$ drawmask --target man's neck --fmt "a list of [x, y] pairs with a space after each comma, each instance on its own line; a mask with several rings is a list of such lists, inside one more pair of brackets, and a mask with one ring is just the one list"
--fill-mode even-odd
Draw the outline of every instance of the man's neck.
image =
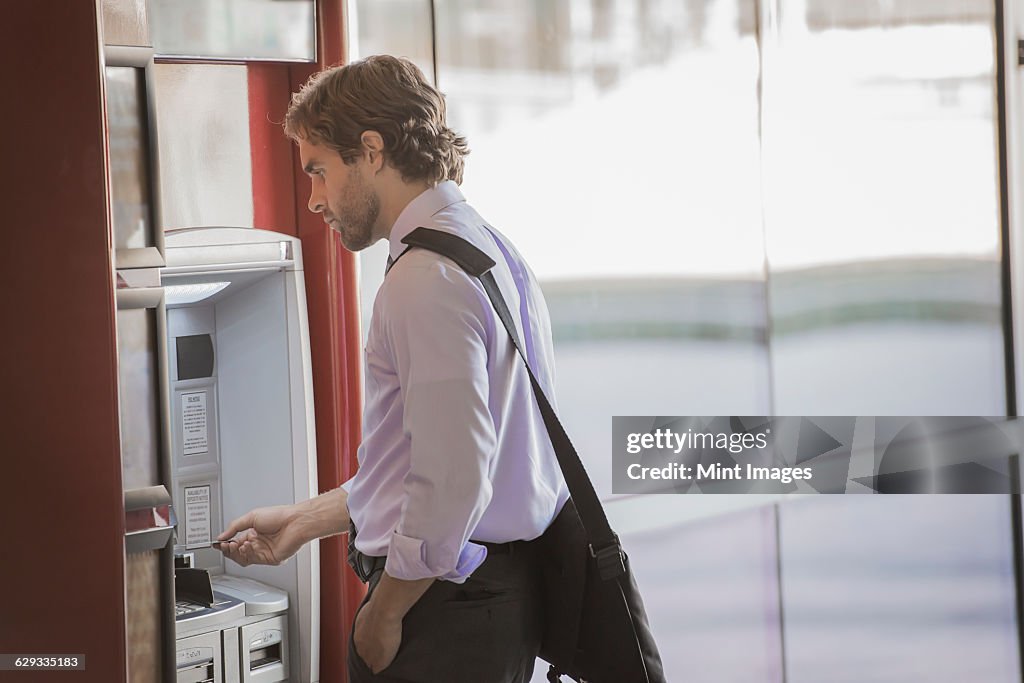
[[391, 232], [399, 217], [411, 201], [433, 186], [424, 181], [416, 181], [411, 183], [401, 182], [394, 185], [386, 199], [382, 196], [382, 202], [379, 223], [386, 228], [382, 235], [382, 239], [390, 239]]

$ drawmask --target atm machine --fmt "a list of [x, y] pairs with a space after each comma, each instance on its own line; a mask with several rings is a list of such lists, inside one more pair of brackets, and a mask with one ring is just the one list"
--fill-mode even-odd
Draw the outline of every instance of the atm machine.
[[[178, 522], [174, 551], [176, 570], [176, 669], [178, 682], [267, 683], [278, 681], [319, 681], [319, 546], [316, 540], [280, 566], [238, 566], [210, 545], [229, 521], [256, 507], [294, 503], [318, 495], [311, 370], [300, 240], [278, 233], [249, 228], [194, 228], [168, 231], [165, 236], [166, 265], [160, 273], [165, 296], [173, 506]], [[198, 581], [197, 592], [181, 588]]]

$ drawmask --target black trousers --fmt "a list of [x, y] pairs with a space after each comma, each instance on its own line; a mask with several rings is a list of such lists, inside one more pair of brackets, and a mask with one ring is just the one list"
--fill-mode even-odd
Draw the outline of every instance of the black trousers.
[[[539, 648], [542, 626], [539, 581], [539, 567], [534, 544], [520, 542], [507, 545], [506, 552], [489, 552], [487, 560], [462, 584], [436, 580], [403, 619], [402, 643], [393, 662], [375, 676], [358, 655], [350, 638], [348, 649], [349, 683], [529, 683]], [[369, 600], [381, 576], [379, 570], [370, 578], [367, 596], [360, 608]]]

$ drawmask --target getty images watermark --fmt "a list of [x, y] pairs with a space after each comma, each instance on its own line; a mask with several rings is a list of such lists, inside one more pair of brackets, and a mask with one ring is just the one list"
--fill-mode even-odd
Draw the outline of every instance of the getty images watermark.
[[1003, 417], [712, 417], [618, 416], [613, 418], [613, 493], [1011, 493], [1020, 491], [1015, 459], [1023, 442], [1019, 421]]
[[658, 428], [651, 432], [633, 432], [627, 434], [627, 454], [638, 455], [645, 451], [668, 452], [677, 457], [685, 451], [686, 455], [673, 462], [653, 467], [634, 462], [627, 466], [626, 473], [629, 480], [673, 480], [707, 482], [713, 481], [776, 480], [787, 484], [795, 480], [810, 479], [814, 476], [810, 467], [756, 466], [751, 462], [726, 464], [721, 457], [712, 458], [709, 462], [701, 462], [699, 455], [706, 453], [725, 453], [736, 455], [756, 450], [766, 454], [771, 427], [767, 427], [756, 433], [696, 431], [690, 426], [682, 433], [669, 428]]

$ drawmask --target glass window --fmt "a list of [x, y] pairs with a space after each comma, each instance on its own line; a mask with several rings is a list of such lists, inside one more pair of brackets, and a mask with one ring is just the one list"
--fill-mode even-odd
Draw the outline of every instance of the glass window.
[[432, 0], [357, 0], [357, 10], [355, 18], [357, 29], [351, 43], [352, 60], [376, 54], [387, 54], [409, 58], [418, 66], [430, 82], [434, 83], [433, 33]]
[[157, 331], [154, 309], [139, 309], [117, 310], [118, 362], [120, 383], [121, 436], [124, 489], [132, 489], [161, 484], [160, 471], [160, 450], [161, 428], [159, 413], [159, 394], [160, 390]]
[[196, 64], [161, 63], [152, 67], [159, 164], [160, 224], [165, 230], [186, 227], [217, 226], [253, 227], [252, 158], [249, 119], [248, 71], [244, 65], [226, 64]]
[[284, 2], [276, 0], [149, 0], [151, 19], [150, 25], [154, 49], [159, 56], [177, 56], [222, 59], [267, 59], [285, 61], [316, 61], [314, 0], [291, 0]]
[[780, 541], [787, 682], [879, 683], [917, 681], [959, 683], [963, 681], [1007, 682], [1020, 680], [1017, 643], [1009, 501], [1007, 496], [821, 496], [780, 506]]
[[645, 600], [645, 606], [658, 642], [667, 680], [694, 683], [781, 683], [783, 679], [774, 506], [769, 505], [697, 523], [676, 524], [621, 536], [637, 581]]
[[147, 0], [102, 0], [102, 19], [104, 45], [143, 46], [149, 46], [150, 42], [147, 15]]
[[765, 218], [771, 309], [773, 388], [776, 414], [825, 415], [997, 415], [1005, 413], [995, 113], [993, 4], [985, 2], [921, 2], [845, 3], [838, 0], [776, 0], [766, 22], [763, 147], [765, 171]]
[[144, 70], [128, 67], [106, 67], [106, 85], [114, 243], [116, 249], [149, 247], [155, 244], [152, 232], [150, 210], [149, 145]]

